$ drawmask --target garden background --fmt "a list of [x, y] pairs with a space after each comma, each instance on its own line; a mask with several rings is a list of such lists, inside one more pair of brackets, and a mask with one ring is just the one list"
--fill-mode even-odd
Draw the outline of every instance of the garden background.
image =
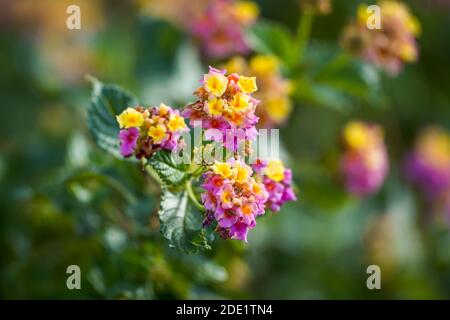
[[[359, 1], [333, 1], [328, 14], [317, 14], [311, 22], [310, 34], [304, 25], [300, 37], [297, 30], [307, 10], [296, 1], [257, 0], [260, 12], [258, 21], [245, 32], [253, 52], [274, 55], [285, 62], [282, 74], [297, 84], [290, 96], [292, 111], [285, 123], [279, 126], [285, 162], [292, 168], [298, 201], [287, 203], [279, 213], [266, 213], [249, 235], [248, 243], [216, 237], [209, 250], [189, 255], [172, 248], [160, 233], [157, 214], [160, 190], [137, 165], [111, 156], [96, 146], [86, 122], [91, 90], [88, 74], [108, 83], [115, 83], [135, 93], [146, 105], [158, 105], [161, 101], [179, 108], [193, 100], [192, 93], [209, 64], [217, 66], [225, 64], [228, 58], [209, 57], [200, 49], [198, 41], [174, 23], [152, 12], [145, 1], [57, 1], [1, 0], [0, 5], [0, 81], [1, 113], [0, 158], [1, 266], [0, 297], [8, 299], [23, 298], [57, 298], [204, 299], [208, 298], [321, 299], [383, 299], [450, 298], [450, 224], [435, 216], [421, 192], [410, 183], [404, 172], [404, 160], [421, 130], [431, 124], [450, 129], [450, 4], [446, 1], [406, 1], [422, 26], [418, 62], [405, 65], [398, 75], [390, 75], [343, 53], [339, 40], [346, 25], [356, 16]], [[377, 123], [383, 127], [390, 163], [389, 175], [380, 190], [363, 199], [347, 193], [339, 173], [338, 159], [344, 151], [340, 133], [347, 122], [355, 119]], [[67, 290], [66, 267], [79, 264], [82, 272], [82, 290]], [[382, 274], [382, 290], [368, 290], [366, 268], [372, 264], [380, 265]], [[66, 7], [77, 3], [81, 9], [82, 30], [68, 30]], [[301, 55], [292, 57], [292, 49], [297, 42], [304, 46]]]

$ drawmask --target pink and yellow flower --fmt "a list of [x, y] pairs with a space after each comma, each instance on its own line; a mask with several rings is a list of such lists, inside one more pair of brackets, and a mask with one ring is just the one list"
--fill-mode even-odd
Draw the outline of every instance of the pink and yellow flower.
[[256, 79], [252, 77], [245, 77], [234, 73], [227, 76], [225, 70], [221, 70], [210, 67], [208, 74], [205, 74], [202, 81], [202, 86], [195, 91], [195, 95], [199, 98], [197, 101], [187, 106], [183, 112], [183, 116], [190, 119], [191, 126], [195, 126], [201, 124], [202, 128], [206, 130], [205, 135], [206, 139], [215, 141], [223, 144], [227, 149], [236, 151], [241, 143], [255, 139], [257, 135], [257, 131], [255, 125], [258, 120], [255, 111], [259, 101], [252, 97], [251, 93], [256, 90]]
[[341, 160], [341, 171], [344, 177], [347, 190], [350, 193], [359, 196], [365, 196], [376, 192], [382, 185], [388, 172], [389, 167], [387, 153], [384, 141], [382, 128], [376, 125], [366, 123], [359, 121], [352, 121], [347, 124], [343, 131], [343, 139], [346, 147], [346, 151]]
[[204, 54], [210, 57], [217, 58], [221, 58], [236, 54], [245, 54], [249, 52], [249, 47], [245, 38], [245, 30], [255, 22], [259, 14], [259, 9], [256, 3], [252, 1], [242, 0], [197, 0], [193, 1], [183, 0], [139, 0], [139, 1], [144, 12], [156, 17], [166, 19], [191, 35], [197, 40]]
[[253, 173], [252, 169], [241, 160], [231, 159], [226, 162], [215, 162], [207, 172], [203, 175], [204, 181], [202, 185], [205, 191], [201, 195], [202, 201], [207, 211], [204, 223], [205, 227], [215, 221], [217, 222], [216, 231], [224, 238], [229, 238], [247, 241], [247, 230], [254, 228], [256, 224], [255, 220], [257, 216], [264, 214], [265, 204], [268, 198], [268, 195], [263, 184], [258, 182], [252, 177]]
[[[278, 212], [284, 203], [297, 200], [297, 199], [292, 187], [292, 170], [285, 168], [284, 164], [279, 160], [271, 160], [267, 162], [263, 160], [258, 159], [253, 166], [253, 168], [257, 175], [257, 179], [262, 181], [268, 194], [268, 199], [266, 204], [272, 212]], [[256, 194], [259, 190], [254, 190]]]
[[116, 117], [119, 127], [123, 128], [118, 135], [121, 142], [120, 151], [125, 158], [134, 155], [138, 158], [149, 157], [159, 149], [173, 150], [179, 145], [181, 134], [189, 130], [183, 118], [178, 111], [161, 103], [160, 106], [147, 108], [140, 106], [133, 108], [129, 107]]
[[349, 52], [360, 56], [376, 66], [384, 69], [391, 74], [395, 75], [399, 73], [404, 63], [408, 63], [415, 62], [418, 57], [418, 50], [416, 39], [420, 33], [420, 24], [403, 3], [396, 1], [380, 1], [379, 3], [381, 18], [381, 29], [369, 29], [367, 25], [371, 13], [368, 12], [367, 5], [361, 5], [358, 9], [358, 16], [356, 20], [344, 29], [341, 41], [343, 47]]
[[406, 172], [410, 181], [414, 183], [423, 193], [431, 212], [436, 213], [438, 218], [450, 226], [450, 133], [441, 127], [435, 126], [429, 126], [423, 130], [417, 139], [413, 150], [408, 156], [405, 164]]
[[259, 8], [254, 2], [248, 1], [220, 0], [215, 0], [210, 2], [203, 12], [197, 19], [193, 19], [189, 27], [192, 34], [199, 40], [204, 51], [209, 56], [219, 58], [228, 56], [234, 54], [244, 54], [248, 52], [249, 48], [245, 40], [245, 28], [254, 23], [259, 13]]
[[450, 134], [442, 128], [436, 127], [427, 127], [418, 138], [413, 152], [408, 157], [406, 163], [406, 168], [409, 178], [431, 198], [433, 198], [450, 188]]

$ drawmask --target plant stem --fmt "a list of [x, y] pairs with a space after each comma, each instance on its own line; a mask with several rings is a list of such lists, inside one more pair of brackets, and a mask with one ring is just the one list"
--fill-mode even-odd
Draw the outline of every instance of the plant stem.
[[186, 190], [190, 199], [191, 199], [194, 204], [200, 211], [204, 212], [205, 210], [204, 206], [198, 201], [192, 188], [192, 184], [191, 181], [193, 180], [188, 180], [186, 183]]
[[314, 18], [314, 14], [313, 10], [309, 9], [305, 9], [302, 14], [300, 18], [297, 30], [296, 41], [296, 46], [298, 54], [296, 61], [298, 62], [302, 62], [307, 46], [311, 31]]

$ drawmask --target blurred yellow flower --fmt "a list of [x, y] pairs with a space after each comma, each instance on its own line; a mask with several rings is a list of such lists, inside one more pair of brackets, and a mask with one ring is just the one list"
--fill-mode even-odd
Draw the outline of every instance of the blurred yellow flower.
[[257, 89], [256, 78], [254, 77], [250, 77], [240, 76], [238, 82], [238, 84], [241, 90], [245, 93], [252, 93], [256, 91]]
[[264, 169], [264, 173], [271, 179], [277, 182], [283, 181], [284, 177], [285, 168], [283, 164], [280, 160], [272, 160], [268, 162], [267, 167]]

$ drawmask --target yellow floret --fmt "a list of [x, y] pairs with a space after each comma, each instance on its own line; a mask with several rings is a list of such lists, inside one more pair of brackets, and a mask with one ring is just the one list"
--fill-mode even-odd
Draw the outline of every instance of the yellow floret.
[[213, 74], [206, 74], [204, 77], [204, 87], [206, 91], [212, 94], [217, 97], [221, 97], [226, 90], [228, 85], [228, 79], [224, 75], [215, 73]]
[[159, 143], [160, 142], [164, 139], [166, 135], [166, 131], [167, 131], [164, 125], [160, 124], [156, 125], [158, 126], [153, 126], [149, 128], [148, 133], [148, 135], [152, 138], [155, 143]]
[[250, 77], [240, 76], [238, 81], [238, 85], [241, 90], [245, 93], [249, 94], [255, 92], [257, 89], [256, 78], [254, 77]]
[[283, 122], [287, 117], [290, 114], [292, 107], [290, 100], [288, 98], [280, 97], [281, 98], [268, 99], [264, 105], [266, 111], [270, 119], [277, 123]]
[[367, 22], [367, 21], [371, 15], [371, 13], [367, 11], [368, 6], [364, 4], [360, 4], [358, 7], [357, 12], [357, 18], [359, 22], [360, 23], [365, 25]]
[[238, 166], [236, 169], [236, 176], [235, 180], [239, 183], [243, 183], [247, 181], [250, 175], [250, 172], [248, 168], [244, 166]]
[[230, 104], [231, 109], [235, 111], [239, 111], [239, 112], [247, 110], [250, 106], [250, 98], [248, 95], [241, 93], [237, 93], [239, 94], [234, 95], [233, 99]]
[[231, 192], [227, 190], [224, 190], [221, 195], [221, 201], [223, 204], [227, 204], [233, 201], [233, 198]]
[[183, 117], [178, 115], [172, 115], [169, 120], [168, 127], [172, 132], [186, 128], [186, 125]]
[[209, 114], [214, 116], [217, 115], [221, 115], [224, 108], [224, 100], [216, 97], [213, 97], [207, 101], [206, 107]]
[[268, 162], [267, 166], [264, 171], [265, 174], [271, 179], [277, 182], [279, 182], [283, 180], [284, 179], [284, 175], [285, 169], [282, 162], [279, 160], [272, 160]]
[[249, 1], [238, 1], [235, 5], [235, 13], [239, 21], [240, 21], [244, 23], [250, 23], [256, 19], [259, 14], [259, 8], [257, 4], [253, 2]]
[[144, 121], [144, 118], [142, 114], [142, 113], [133, 108], [128, 108], [122, 112], [119, 116], [116, 116], [116, 120], [118, 121], [120, 128], [141, 127]]
[[242, 213], [245, 215], [251, 215], [253, 212], [253, 207], [249, 204], [244, 204], [241, 208]]
[[265, 74], [272, 73], [276, 72], [279, 66], [279, 62], [277, 58], [273, 56], [267, 55], [258, 55], [254, 57], [253, 57], [250, 62], [250, 68], [254, 73], [259, 74]]
[[224, 178], [228, 178], [231, 177], [233, 172], [232, 173], [231, 165], [228, 163], [215, 162], [215, 163], [212, 167], [213, 172], [216, 174], [220, 175]]
[[418, 140], [417, 147], [418, 151], [432, 166], [439, 167], [448, 167], [450, 164], [450, 136], [447, 132], [440, 128], [436, 127], [429, 127], [422, 135]]
[[240, 56], [235, 56], [226, 63], [224, 67], [230, 74], [233, 73], [242, 73], [246, 67], [246, 63], [245, 59]]
[[416, 60], [417, 58], [417, 53], [416, 49], [414, 45], [410, 43], [404, 43], [400, 48], [400, 53], [399, 51], [400, 58], [404, 61], [408, 62], [412, 62]]
[[366, 147], [370, 142], [370, 135], [366, 126], [361, 122], [357, 121], [353, 121], [348, 123], [344, 129], [343, 136], [344, 140], [349, 147], [353, 149], [358, 150]]
[[162, 102], [159, 106], [159, 115], [164, 117], [168, 113], [170, 108], [166, 105], [163, 103]]

